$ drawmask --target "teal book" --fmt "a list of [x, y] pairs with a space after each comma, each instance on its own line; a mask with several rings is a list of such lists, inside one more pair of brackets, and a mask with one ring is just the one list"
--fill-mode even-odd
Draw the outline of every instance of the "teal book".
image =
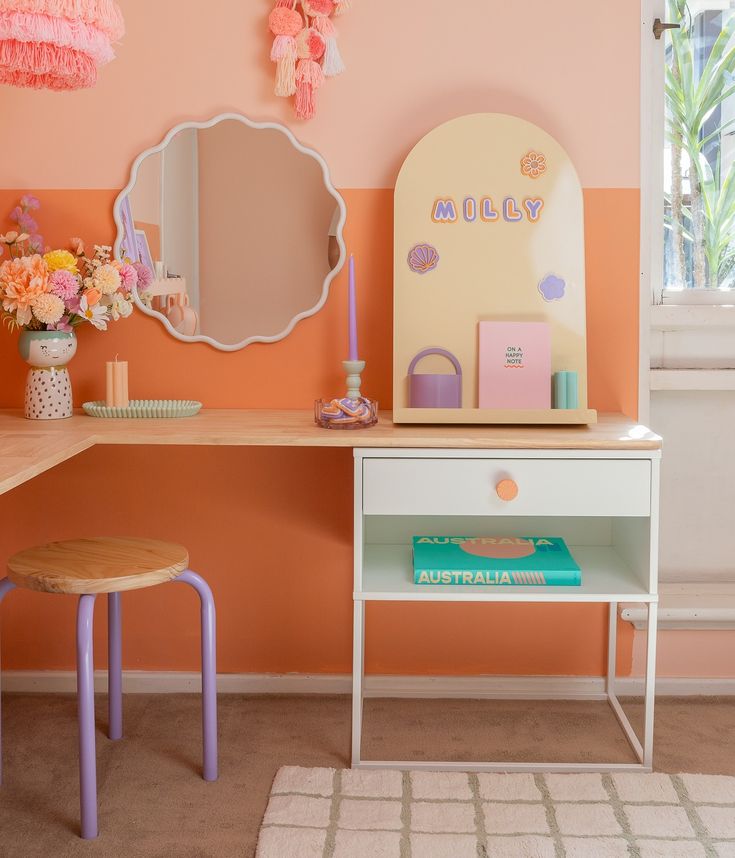
[[414, 583], [429, 585], [448, 584], [518, 586], [581, 586], [581, 571], [562, 538], [529, 536], [516, 537], [413, 536]]

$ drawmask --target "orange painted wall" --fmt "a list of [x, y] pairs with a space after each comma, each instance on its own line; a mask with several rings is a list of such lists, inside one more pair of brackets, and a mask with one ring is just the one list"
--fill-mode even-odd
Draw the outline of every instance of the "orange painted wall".
[[[258, 119], [284, 119], [301, 139], [323, 152], [348, 205], [347, 243], [359, 260], [361, 342], [368, 362], [365, 388], [387, 406], [391, 400], [392, 181], [407, 151], [423, 132], [453, 116], [479, 110], [513, 111], [550, 129], [572, 153], [585, 187], [590, 403], [600, 409], [635, 413], [637, 389], [638, 247], [638, 3], [619, 11], [617, 39], [592, 43], [578, 38], [578, 18], [605, 18], [584, 0], [527, 0], [522, 22], [514, 3], [466, 0], [464, 16], [447, 16], [445, 2], [425, 0], [418, 20], [409, 13], [413, 4], [374, 0], [342, 19], [343, 47], [351, 66], [347, 74], [325, 86], [319, 117], [307, 126], [294, 125], [286, 106], [272, 100], [263, 21], [271, 2], [219, 0], [219, 16], [184, 20], [173, 0], [123, 2], [129, 35], [95, 91], [62, 96], [3, 90], [3, 120], [25, 128], [29, 142], [0, 163], [0, 214], [13, 205], [20, 191], [34, 189], [42, 199], [46, 240], [58, 242], [75, 233], [96, 241], [112, 240], [111, 204], [134, 156], [179, 120], [234, 109]], [[34, 542], [91, 532], [135, 533], [187, 541], [194, 565], [209, 577], [219, 601], [220, 670], [243, 672], [347, 672], [351, 664], [351, 459], [346, 451], [153, 448], [94, 449], [0, 498], [0, 563], [13, 551]], [[301, 323], [285, 341], [229, 354], [173, 341], [156, 321], [138, 315], [103, 334], [85, 328], [72, 369], [76, 403], [102, 395], [104, 360], [117, 353], [130, 361], [132, 395], [143, 397], [194, 397], [211, 407], [309, 407], [314, 398], [338, 388], [346, 341], [345, 277], [338, 277], [323, 312]], [[599, 673], [605, 656], [604, 613], [602, 607], [371, 606], [368, 615], [368, 670], [390, 673]], [[194, 597], [173, 587], [128, 595], [126, 600], [125, 665], [137, 669], [194, 669], [197, 663]], [[74, 600], [15, 592], [3, 605], [4, 666], [18, 669], [71, 668]], [[21, 405], [24, 371], [12, 336], [0, 336], [0, 407]], [[106, 123], [111, 110], [133, 96], [139, 99], [125, 122]], [[621, 672], [630, 668], [632, 633], [621, 627]], [[179, 64], [176, 58], [194, 52], [219, 61]], [[82, 133], [80, 117], [97, 116], [98, 134]], [[536, 58], [536, 65], [516, 62], [521, 50]], [[54, 122], [67, 132], [50, 138], [45, 130]], [[631, 63], [618, 63], [622, 44]], [[105, 623], [100, 611], [99, 646]], [[226, 13], [228, 27], [215, 26]]]
[[[28, 544], [90, 532], [133, 533], [187, 541], [194, 566], [210, 579], [220, 602], [220, 669], [233, 672], [337, 672], [349, 670], [351, 614], [351, 457], [346, 451], [143, 448], [97, 448], [0, 498], [0, 521], [14, 523], [0, 538], [3, 556]], [[309, 407], [314, 398], [340, 385], [339, 361], [345, 350], [345, 288], [339, 279], [323, 312], [301, 323], [286, 341], [226, 355], [203, 345], [181, 345], [165, 334], [157, 322], [139, 315], [103, 334], [84, 328], [72, 370], [76, 403], [103, 395], [103, 361], [118, 352], [130, 361], [131, 393], [137, 397], [194, 397], [211, 407]], [[563, 607], [371, 606], [368, 669], [388, 673], [535, 673], [592, 674], [600, 669], [605, 651], [602, 607]], [[638, 191], [589, 190], [585, 193], [589, 290], [590, 400], [593, 408], [634, 412], [635, 392], [637, 291], [620, 289], [619, 283], [636, 282]], [[362, 342], [367, 358], [366, 387], [389, 406], [392, 358], [384, 343], [391, 338], [392, 192], [384, 190], [343, 191], [350, 212], [347, 241], [360, 260]], [[125, 663], [133, 669], [191, 669], [196, 666], [194, 607], [189, 594], [166, 588], [126, 596]], [[20, 593], [4, 611], [5, 667], [20, 669], [72, 667], [73, 600]], [[48, 237], [62, 241], [66, 217], [91, 237], [90, 224], [105, 222], [114, 192], [37, 191], [42, 196]], [[1, 407], [20, 405], [26, 367], [16, 355], [14, 337], [0, 338], [0, 361], [9, 371], [3, 375]], [[628, 626], [621, 627], [621, 671], [629, 666], [632, 638]], [[283, 529], [294, 535], [294, 547], [283, 549]], [[2, 192], [0, 210], [6, 209], [16, 196]], [[312, 493], [330, 485], [317, 509]], [[64, 497], [50, 516], [47, 497]], [[444, 636], [425, 631], [443, 627]]]

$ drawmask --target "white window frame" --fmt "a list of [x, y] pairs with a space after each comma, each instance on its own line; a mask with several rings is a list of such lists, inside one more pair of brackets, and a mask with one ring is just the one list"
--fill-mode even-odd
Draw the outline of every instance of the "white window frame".
[[[679, 331], [701, 330], [703, 339], [711, 335], [713, 329], [732, 328], [735, 299], [734, 290], [702, 290], [662, 291], [664, 242], [662, 206], [665, 97], [664, 40], [656, 41], [652, 31], [656, 17], [666, 22], [666, 0], [641, 0], [641, 76], [640, 109], [641, 140], [640, 161], [641, 224], [640, 247], [639, 420], [644, 423], [649, 419], [653, 375], [655, 389], [692, 389], [692, 380], [708, 389], [732, 389], [732, 357], [723, 354], [722, 364], [711, 360], [694, 375], [689, 369], [651, 369], [652, 337], [668, 337], [670, 351], [675, 352]], [[661, 381], [661, 373], [666, 373], [667, 381]], [[702, 371], [710, 373], [705, 381]]]
[[663, 282], [663, 241], [661, 191], [663, 187], [664, 111], [664, 84], [663, 39], [658, 43], [653, 37], [653, 25], [656, 18], [665, 19], [665, 0], [641, 0], [641, 81], [640, 104], [641, 145], [640, 158], [640, 276], [639, 367], [639, 421], [647, 423], [650, 413], [650, 333], [656, 285]]

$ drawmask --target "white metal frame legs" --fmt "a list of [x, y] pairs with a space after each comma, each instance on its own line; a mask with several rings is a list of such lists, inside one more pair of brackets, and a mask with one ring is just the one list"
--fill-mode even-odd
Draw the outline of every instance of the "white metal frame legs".
[[617, 618], [617, 602], [609, 602], [607, 673], [605, 695], [591, 695], [589, 699], [607, 699], [638, 761], [634, 763], [465, 762], [386, 760], [362, 760], [361, 753], [364, 693], [365, 600], [354, 600], [352, 735], [352, 767], [367, 769], [423, 769], [444, 771], [507, 772], [569, 772], [652, 771], [657, 615], [657, 601], [648, 602], [648, 619], [644, 709], [644, 733], [641, 741], [616, 696]]

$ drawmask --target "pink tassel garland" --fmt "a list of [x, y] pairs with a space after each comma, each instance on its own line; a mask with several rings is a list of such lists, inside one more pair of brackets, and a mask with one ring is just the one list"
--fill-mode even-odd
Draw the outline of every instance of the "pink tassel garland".
[[324, 37], [326, 45], [323, 63], [323, 69], [325, 77], [333, 77], [343, 73], [346, 69], [337, 44], [337, 31], [331, 19], [327, 17], [318, 17], [314, 19], [313, 26]]
[[287, 43], [284, 51], [281, 56], [277, 58], [276, 79], [274, 92], [277, 97], [290, 97], [296, 93], [296, 42], [291, 38]]
[[296, 93], [296, 116], [301, 119], [311, 119], [315, 115], [316, 105], [316, 90], [322, 85], [324, 78], [322, 69], [318, 62], [308, 59], [301, 59], [298, 63], [296, 73], [297, 88]]
[[[350, 0], [276, 0], [269, 17], [268, 26], [274, 37], [270, 55], [272, 61], [276, 62], [275, 95], [283, 97], [295, 95], [295, 110], [297, 118], [308, 120], [316, 114], [316, 92], [326, 77], [333, 77], [345, 71], [345, 66], [337, 44], [337, 32], [331, 19], [331, 15], [343, 13], [349, 8]], [[80, 0], [66, 0], [66, 2], [80, 2]]]

